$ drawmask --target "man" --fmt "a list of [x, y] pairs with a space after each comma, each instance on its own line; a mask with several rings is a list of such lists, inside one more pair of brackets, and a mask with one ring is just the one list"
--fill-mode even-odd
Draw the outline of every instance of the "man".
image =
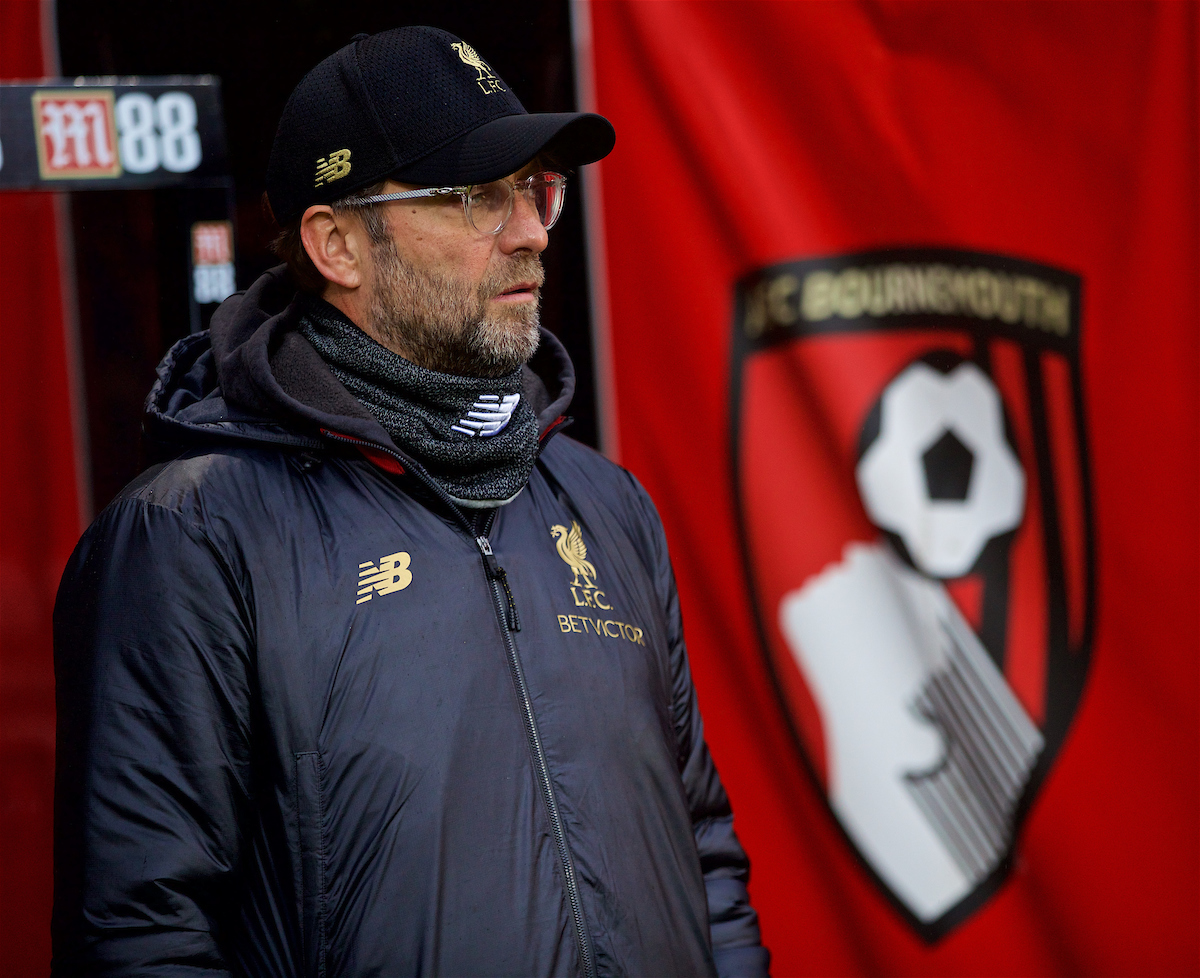
[[288, 262], [218, 309], [211, 331], [179, 342], [165, 358], [148, 402], [147, 438], [163, 460], [126, 488], [84, 536], [66, 572], [55, 613], [60, 728], [56, 828], [55, 969], [58, 974], [627, 975], [765, 974], [767, 958], [745, 887], [749, 868], [702, 734], [663, 531], [651, 502], [629, 474], [560, 434], [574, 378], [562, 345], [538, 327], [539, 255], [561, 207], [565, 181], [546, 161], [580, 166], [612, 149], [612, 126], [594, 114], [529, 115], [472, 47], [433, 28], [412, 28], [359, 37], [314, 69], [293, 92], [276, 135], [266, 185]]

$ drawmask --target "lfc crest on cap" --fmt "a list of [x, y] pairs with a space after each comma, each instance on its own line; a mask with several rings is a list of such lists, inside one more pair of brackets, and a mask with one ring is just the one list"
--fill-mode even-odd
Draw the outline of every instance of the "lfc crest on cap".
[[1093, 613], [1091, 510], [1079, 370], [1080, 280], [1067, 272], [1007, 257], [946, 249], [904, 249], [784, 263], [755, 271], [738, 285], [733, 346], [732, 451], [742, 544], [762, 645], [795, 739], [842, 830], [884, 893], [926, 940], [945, 934], [986, 902], [1006, 875], [1021, 822], [1064, 741], [1087, 671]]
[[476, 80], [482, 91], [486, 94], [506, 90], [490, 67], [480, 56], [471, 45], [461, 42], [457, 42], [450, 45], [457, 53], [459, 57], [464, 63], [477, 70], [478, 74]]

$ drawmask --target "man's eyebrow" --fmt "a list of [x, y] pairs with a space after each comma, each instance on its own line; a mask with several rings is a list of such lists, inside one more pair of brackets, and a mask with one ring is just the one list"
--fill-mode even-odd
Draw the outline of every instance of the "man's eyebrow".
[[540, 154], [532, 159], [529, 163], [518, 172], [519, 175], [528, 175], [542, 171], [565, 172], [565, 169], [552, 158], [544, 154]]

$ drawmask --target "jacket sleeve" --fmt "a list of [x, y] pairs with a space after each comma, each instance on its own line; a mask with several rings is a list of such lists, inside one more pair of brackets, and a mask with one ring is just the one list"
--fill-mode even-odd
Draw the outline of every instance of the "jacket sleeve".
[[64, 573], [54, 612], [58, 724], [55, 818], [55, 885], [52, 974], [190, 976], [229, 974], [230, 967], [220, 948], [240, 902], [235, 898], [242, 822], [248, 810], [251, 619], [229, 566], [203, 530], [170, 508], [129, 498], [112, 505], [84, 536]]
[[696, 843], [706, 887], [713, 952], [720, 978], [757, 978], [768, 974], [770, 953], [762, 946], [757, 914], [748, 899], [749, 860], [734, 831], [732, 809], [704, 739], [703, 724], [690, 672], [677, 590], [661, 522], [651, 500], [639, 484], [638, 489], [654, 536], [656, 589], [664, 604], [670, 639], [673, 697], [673, 718], [678, 746], [680, 769], [689, 804]]

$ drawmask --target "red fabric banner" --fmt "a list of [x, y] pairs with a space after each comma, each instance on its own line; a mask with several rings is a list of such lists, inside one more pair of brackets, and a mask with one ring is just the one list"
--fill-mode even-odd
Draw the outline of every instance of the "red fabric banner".
[[[0, 387], [0, 649], [0, 887], [0, 946], [4, 947], [2, 972], [15, 976], [45, 975], [49, 971], [55, 721], [51, 618], [59, 577], [87, 519], [81, 505], [83, 472], [77, 463], [76, 416], [71, 406], [80, 398], [71, 367], [72, 319], [63, 286], [64, 242], [60, 237], [65, 200], [48, 193], [0, 193], [0, 317], [5, 378]], [[52, 3], [0, 2], [0, 79], [26, 79], [56, 75]]]
[[1198, 973], [1198, 845], [1197, 314], [1199, 306], [1197, 6], [1193, 3], [646, 3], [611, 0], [577, 8], [594, 107], [615, 122], [618, 148], [597, 167], [604, 214], [596, 232], [609, 324], [597, 359], [612, 362], [612, 443], [659, 503], [671, 542], [707, 732], [753, 864], [752, 890], [777, 974], [1194, 974]]

